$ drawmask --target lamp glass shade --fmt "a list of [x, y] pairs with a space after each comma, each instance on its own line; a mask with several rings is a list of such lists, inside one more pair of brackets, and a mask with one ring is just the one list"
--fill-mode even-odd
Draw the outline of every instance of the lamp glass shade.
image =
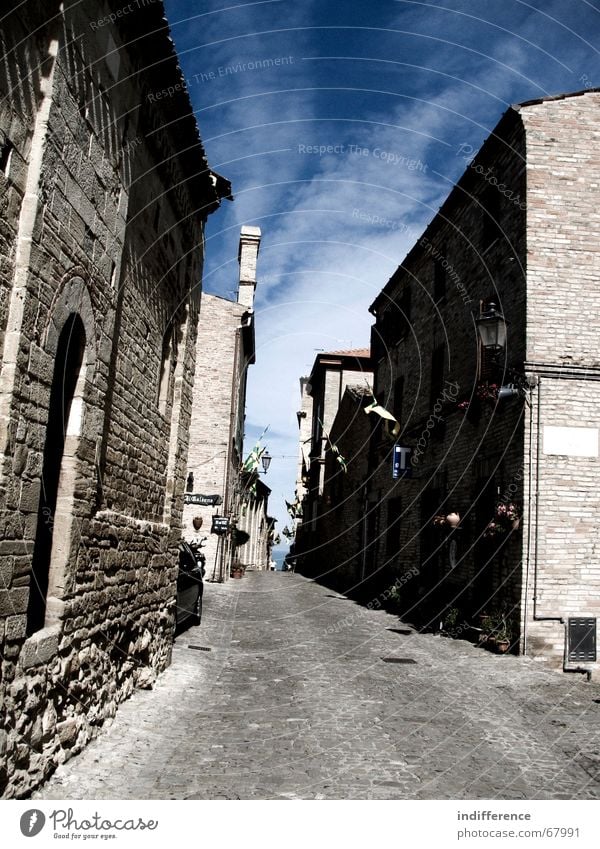
[[494, 304], [490, 304], [489, 308], [478, 318], [476, 322], [482, 343], [485, 348], [499, 349], [506, 347], [507, 329], [507, 324], [502, 313], [499, 312]]
[[262, 456], [261, 459], [262, 466], [265, 473], [267, 472], [271, 463], [272, 458], [269, 453], [265, 451]]

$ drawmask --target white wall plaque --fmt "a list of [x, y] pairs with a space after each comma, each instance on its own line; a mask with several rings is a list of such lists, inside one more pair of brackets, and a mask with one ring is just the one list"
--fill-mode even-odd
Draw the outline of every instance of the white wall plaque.
[[564, 455], [576, 457], [599, 457], [599, 432], [597, 428], [543, 426], [543, 453], [549, 455]]

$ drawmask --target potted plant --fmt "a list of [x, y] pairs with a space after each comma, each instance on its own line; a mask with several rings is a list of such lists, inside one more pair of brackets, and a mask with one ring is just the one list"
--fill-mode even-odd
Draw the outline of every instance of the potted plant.
[[500, 653], [506, 653], [509, 651], [513, 637], [512, 627], [510, 621], [502, 614], [495, 633], [495, 649]]
[[443, 614], [443, 622], [442, 633], [448, 633], [453, 630], [454, 630], [459, 618], [460, 612], [457, 607], [449, 607]]
[[500, 386], [495, 383], [491, 383], [487, 381], [483, 381], [478, 384], [476, 390], [476, 396], [479, 401], [493, 404], [497, 403]]
[[514, 502], [500, 502], [495, 506], [493, 517], [483, 531], [483, 537], [488, 538], [507, 534], [510, 530], [514, 530], [518, 529], [520, 522], [520, 510]]
[[234, 561], [232, 565], [230, 574], [232, 578], [239, 579], [243, 577], [245, 571], [245, 567], [238, 561]]
[[513, 631], [511, 622], [506, 613], [505, 609], [503, 608], [487, 613], [481, 614], [480, 618], [481, 624], [481, 630], [479, 642], [500, 653], [506, 653], [510, 648], [513, 638]]

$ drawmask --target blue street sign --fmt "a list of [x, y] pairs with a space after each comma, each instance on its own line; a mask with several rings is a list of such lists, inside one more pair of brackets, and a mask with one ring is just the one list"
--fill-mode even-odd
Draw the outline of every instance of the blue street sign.
[[412, 467], [410, 461], [410, 457], [413, 450], [409, 447], [396, 444], [393, 449], [393, 466], [392, 471], [393, 475], [393, 479], [406, 478], [412, 478]]

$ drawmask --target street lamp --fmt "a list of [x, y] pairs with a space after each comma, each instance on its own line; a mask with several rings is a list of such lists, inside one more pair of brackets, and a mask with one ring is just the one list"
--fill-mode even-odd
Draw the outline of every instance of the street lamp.
[[272, 458], [268, 451], [262, 453], [261, 461], [265, 475], [268, 470], [271, 463]]
[[497, 308], [495, 303], [490, 303], [487, 308], [475, 321], [483, 347], [493, 355], [498, 355], [506, 347], [507, 329], [507, 322], [503, 315]]

